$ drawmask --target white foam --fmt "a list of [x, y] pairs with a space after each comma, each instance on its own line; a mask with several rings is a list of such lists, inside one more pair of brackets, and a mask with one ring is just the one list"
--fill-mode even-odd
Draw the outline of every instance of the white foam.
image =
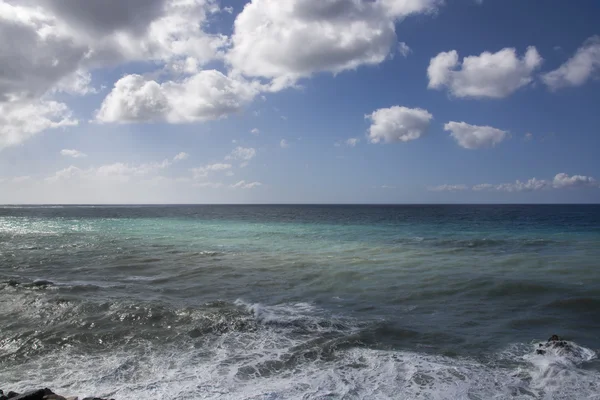
[[485, 365], [471, 359], [460, 359], [403, 351], [387, 351], [357, 348], [340, 351], [334, 360], [303, 358], [301, 353], [295, 356], [296, 364], [286, 365], [292, 353], [307, 342], [262, 331], [246, 333], [232, 332], [187, 348], [173, 347], [156, 349], [149, 345], [93, 356], [78, 355], [73, 349], [64, 349], [41, 360], [27, 363], [19, 368], [0, 372], [0, 382], [18, 381], [11, 390], [23, 390], [34, 387], [47, 386], [66, 394], [110, 396], [120, 400], [147, 398], [174, 399], [312, 399], [326, 398], [396, 399], [597, 399], [600, 380], [598, 372], [579, 369], [573, 364], [562, 364], [560, 369], [547, 368], [541, 357], [526, 357], [528, 361], [515, 367], [501, 367], [497, 365]]
[[146, 398], [167, 399], [245, 399], [249, 400], [314, 399], [523, 399], [599, 399], [600, 375], [598, 371], [582, 369], [580, 365], [597, 357], [592, 350], [573, 344], [574, 351], [566, 354], [561, 350], [551, 351], [544, 356], [535, 354], [535, 344], [513, 346], [484, 363], [473, 359], [447, 357], [409, 351], [389, 351], [355, 347], [335, 350], [334, 354], [323, 352], [328, 340], [318, 333], [308, 334], [290, 334], [294, 327], [270, 326], [271, 321], [321, 320], [319, 308], [306, 303], [269, 306], [238, 301], [237, 306], [246, 309], [261, 326], [255, 330], [229, 330], [222, 334], [201, 336], [197, 338], [182, 337], [179, 341], [157, 348], [155, 342], [133, 341], [124, 346], [94, 355], [81, 354], [74, 348], [66, 347], [19, 365], [0, 370], [0, 380], [7, 389], [21, 391], [32, 388], [46, 386], [66, 395], [95, 395], [123, 400]]

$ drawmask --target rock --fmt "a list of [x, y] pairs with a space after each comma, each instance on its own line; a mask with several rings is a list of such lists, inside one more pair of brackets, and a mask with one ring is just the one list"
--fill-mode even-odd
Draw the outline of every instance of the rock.
[[40, 287], [45, 287], [54, 285], [54, 283], [50, 281], [46, 280], [35, 280], [31, 285], [31, 286]]
[[76, 396], [69, 396], [71, 397], [66, 397], [65, 400], [78, 400], [78, 397]]
[[33, 391], [27, 392], [23, 394], [12, 397], [10, 396], [10, 392], [8, 398], [12, 400], [44, 400], [45, 396], [54, 394], [50, 389], [46, 388], [45, 389], [41, 389]]
[[19, 395], [20, 394], [12, 391], [9, 391], [6, 396], [9, 399], [11, 399]]
[[[94, 397], [87, 397], [82, 399], [83, 400], [108, 400], [110, 399], [105, 399]], [[111, 399], [109, 400], [113, 400], [115, 399]]]
[[66, 398], [62, 396], [55, 394], [50, 394], [52, 395], [47, 395], [43, 397], [43, 400], [66, 400]]

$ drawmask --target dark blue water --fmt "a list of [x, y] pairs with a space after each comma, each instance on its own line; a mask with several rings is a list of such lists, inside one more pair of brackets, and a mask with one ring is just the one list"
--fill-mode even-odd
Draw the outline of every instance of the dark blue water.
[[[0, 207], [0, 382], [14, 389], [45, 385], [62, 392], [103, 394], [121, 399], [156, 398], [308, 399], [315, 398], [528, 398], [550, 399], [599, 398], [600, 368], [596, 359], [600, 333], [600, 205], [504, 206], [256, 206], [138, 206]], [[536, 355], [533, 347], [556, 332], [572, 343], [571, 351]]]

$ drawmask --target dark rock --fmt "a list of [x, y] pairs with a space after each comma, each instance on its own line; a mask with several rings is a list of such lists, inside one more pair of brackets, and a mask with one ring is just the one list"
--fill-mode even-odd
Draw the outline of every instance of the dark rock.
[[87, 397], [82, 399], [83, 400], [115, 400], [113, 399], [105, 399], [94, 397]]
[[14, 397], [10, 397], [10, 392], [8, 398], [14, 400], [43, 400], [46, 395], [50, 395], [54, 394], [50, 389], [46, 388], [45, 389], [41, 389], [24, 393], [25, 394], [18, 395]]
[[55, 394], [48, 394], [50, 395], [45, 395], [43, 398], [43, 400], [66, 400], [66, 398], [62, 396]]
[[537, 349], [536, 352], [536, 354], [541, 355], [547, 354], [546, 353], [546, 351], [545, 350]]
[[9, 399], [11, 399], [19, 395], [20, 394], [12, 391], [9, 391], [6, 396]]
[[45, 287], [54, 285], [54, 283], [50, 281], [46, 280], [35, 280], [31, 285], [31, 286], [38, 287]]

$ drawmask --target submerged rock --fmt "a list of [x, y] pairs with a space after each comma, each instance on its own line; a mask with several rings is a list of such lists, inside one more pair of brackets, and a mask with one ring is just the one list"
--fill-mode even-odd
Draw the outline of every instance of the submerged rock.
[[[43, 388], [45, 389], [40, 389], [32, 391], [27, 392], [19, 395], [19, 394], [12, 392], [9, 392], [7, 398], [13, 400], [44, 400], [45, 396], [54, 394], [49, 388]], [[14, 393], [15, 397], [10, 395]]]
[[[45, 389], [40, 389], [26, 392], [22, 394], [16, 392], [10, 391], [6, 394], [0, 389], [0, 400], [78, 400], [79, 398], [75, 396], [66, 397], [56, 394], [51, 390], [47, 388], [43, 388]], [[115, 400], [113, 399], [106, 399], [95, 397], [86, 397], [81, 400]]]

